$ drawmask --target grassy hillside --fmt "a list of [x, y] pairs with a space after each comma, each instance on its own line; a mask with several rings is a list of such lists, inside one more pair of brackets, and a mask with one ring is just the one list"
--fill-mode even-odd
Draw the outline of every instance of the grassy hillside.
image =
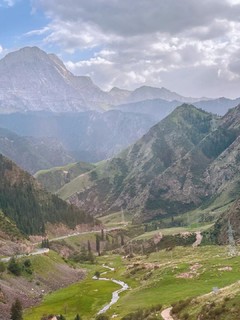
[[240, 187], [240, 172], [239, 168], [240, 150], [240, 107], [233, 108], [224, 117], [219, 118], [189, 105], [180, 106], [166, 118], [156, 125], [141, 139], [129, 148], [125, 150], [116, 157], [102, 164], [90, 172], [78, 177], [61, 190], [60, 196], [90, 212], [102, 215], [119, 211], [123, 208], [132, 214], [133, 219], [138, 222], [156, 219], [175, 221], [172, 225], [176, 225], [177, 220], [182, 223], [177, 217], [187, 212], [194, 213], [196, 220], [216, 220], [219, 216], [219, 208], [223, 211], [225, 207], [238, 198]]
[[67, 196], [74, 203], [83, 205], [85, 209], [93, 212], [118, 211], [122, 207], [135, 212], [143, 209], [149, 196], [149, 187], [154, 179], [170, 167], [177, 161], [183, 157], [199, 143], [212, 130], [214, 116], [192, 106], [186, 105], [179, 107], [170, 115], [152, 128], [145, 136], [132, 146], [121, 153], [116, 157], [102, 164], [89, 174], [86, 174], [76, 180], [69, 183], [67, 187], [71, 192], [60, 193], [66, 200]]
[[10, 320], [10, 308], [15, 299], [18, 298], [21, 302], [24, 308], [29, 307], [40, 302], [45, 295], [64, 286], [67, 286], [73, 283], [80, 281], [85, 277], [85, 271], [79, 268], [74, 268], [67, 264], [59, 255], [52, 251], [43, 255], [24, 257], [16, 260], [18, 266], [20, 266], [21, 274], [17, 276], [7, 270], [8, 263], [4, 264], [6, 268], [3, 272], [1, 266], [0, 293], [0, 320]]
[[50, 192], [54, 193], [60, 189], [66, 184], [78, 176], [95, 168], [96, 167], [92, 164], [83, 162], [79, 162], [75, 163], [72, 163], [65, 166], [52, 168], [48, 170], [43, 170], [39, 171], [35, 174], [35, 178]]
[[13, 240], [22, 239], [23, 237], [23, 236], [17, 227], [15, 223], [11, 220], [0, 210], [0, 238]]
[[[239, 257], [231, 258], [228, 257], [226, 247], [209, 246], [196, 248], [186, 247], [176, 247], [171, 251], [164, 250], [150, 254], [148, 257], [144, 256], [136, 256], [131, 259], [124, 259], [117, 255], [109, 255], [98, 258], [99, 265], [90, 269], [89, 278], [78, 287], [82, 289], [77, 291], [77, 285], [62, 290], [46, 297], [38, 307], [32, 309], [26, 313], [26, 320], [30, 319], [39, 319], [43, 312], [50, 310], [54, 312], [62, 312], [66, 318], [73, 318], [74, 313], [78, 312], [82, 316], [84, 320], [90, 319], [94, 319], [94, 313], [101, 309], [104, 303], [101, 294], [105, 284], [91, 280], [91, 276], [95, 271], [97, 266], [99, 271], [106, 271], [99, 266], [103, 263], [116, 268], [114, 272], [108, 272], [105, 276], [111, 278], [119, 279], [128, 283], [131, 289], [122, 294], [120, 300], [115, 304], [111, 308], [107, 313], [111, 317], [113, 314], [117, 320], [121, 319], [128, 314], [137, 310], [147, 308], [161, 304], [164, 308], [181, 299], [185, 299], [199, 296], [211, 292], [213, 287], [223, 288], [236, 282], [239, 278], [238, 271]], [[88, 292], [89, 299], [85, 302], [83, 295], [84, 292]], [[62, 307], [64, 298], [66, 308]], [[80, 298], [77, 304], [76, 297]], [[107, 295], [102, 296], [108, 299]], [[159, 315], [156, 319], [161, 319]], [[110, 290], [109, 286], [106, 290]]]

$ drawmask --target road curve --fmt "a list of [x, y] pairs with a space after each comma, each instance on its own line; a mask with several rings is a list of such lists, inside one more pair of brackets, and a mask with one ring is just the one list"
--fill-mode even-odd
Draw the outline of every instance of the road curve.
[[49, 248], [39, 248], [41, 249], [36, 249], [36, 250], [28, 254], [22, 254], [9, 257], [1, 258], [0, 261], [4, 262], [8, 262], [12, 257], [16, 258], [20, 258], [34, 255], [38, 255], [42, 254], [47, 253], [49, 252]]

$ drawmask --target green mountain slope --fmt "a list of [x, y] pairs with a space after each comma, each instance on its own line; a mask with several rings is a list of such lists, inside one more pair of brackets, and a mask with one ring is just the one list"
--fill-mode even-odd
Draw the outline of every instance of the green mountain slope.
[[4, 239], [9, 239], [14, 240], [23, 238], [23, 236], [19, 230], [14, 222], [12, 221], [0, 210], [0, 238]]
[[[94, 170], [78, 179], [78, 185], [76, 185], [76, 179], [68, 184], [61, 191], [61, 197], [68, 198], [72, 202], [83, 207], [87, 210], [94, 212], [103, 213], [107, 211], [113, 211], [125, 208], [135, 213], [143, 213], [148, 211], [148, 219], [152, 214], [156, 215], [155, 211], [164, 208], [164, 203], [155, 203], [153, 208], [151, 195], [159, 199], [159, 193], [155, 196], [152, 190], [155, 191], [153, 187], [156, 179], [172, 168], [202, 141], [215, 127], [218, 120], [213, 115], [189, 105], [183, 105], [176, 109], [173, 113], [152, 128], [145, 136], [132, 146], [111, 160], [106, 162]], [[66, 189], [72, 189], [71, 195], [67, 192], [62, 192]], [[74, 184], [74, 188], [70, 186]]]
[[61, 188], [72, 180], [78, 176], [95, 168], [96, 167], [92, 164], [83, 162], [79, 162], [75, 163], [72, 163], [62, 167], [57, 167], [47, 170], [43, 170], [39, 171], [35, 174], [35, 178], [50, 192], [55, 192]]
[[32, 234], [42, 233], [44, 230], [46, 221], [47, 222], [54, 224], [62, 222], [70, 227], [73, 227], [81, 223], [88, 223], [93, 221], [92, 218], [79, 209], [65, 202], [58, 197], [44, 191], [37, 181], [29, 174], [22, 170], [11, 161], [0, 154], [0, 208], [4, 213], [8, 217], [15, 222], [17, 226], [23, 233]]

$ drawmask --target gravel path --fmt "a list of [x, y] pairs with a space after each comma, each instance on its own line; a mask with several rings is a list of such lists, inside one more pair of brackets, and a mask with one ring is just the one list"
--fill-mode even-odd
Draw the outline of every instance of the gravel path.
[[[28, 254], [15, 255], [14, 257], [17, 258], [21, 258], [27, 256], [38, 255], [42, 254], [47, 253], [49, 252], [49, 248], [39, 248], [41, 249], [36, 249], [36, 250]], [[4, 262], [8, 262], [11, 258], [12, 257], [4, 257], [6, 258], [1, 258], [0, 261]]]
[[196, 232], [196, 241], [191, 245], [194, 247], [196, 247], [200, 245], [202, 241], [203, 235], [202, 237], [201, 232], [197, 231], [199, 232]]

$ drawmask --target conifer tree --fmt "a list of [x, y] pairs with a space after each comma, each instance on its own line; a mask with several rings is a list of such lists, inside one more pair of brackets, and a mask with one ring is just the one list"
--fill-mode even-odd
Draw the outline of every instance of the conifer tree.
[[87, 243], [88, 250], [89, 254], [91, 251], [91, 245], [89, 239]]
[[96, 235], [96, 250], [99, 256], [100, 256], [100, 240], [99, 235]]
[[11, 313], [10, 311], [11, 318], [9, 319], [14, 320], [23, 320], [23, 316], [22, 305], [19, 299], [16, 299], [14, 303], [13, 303], [11, 307]]

